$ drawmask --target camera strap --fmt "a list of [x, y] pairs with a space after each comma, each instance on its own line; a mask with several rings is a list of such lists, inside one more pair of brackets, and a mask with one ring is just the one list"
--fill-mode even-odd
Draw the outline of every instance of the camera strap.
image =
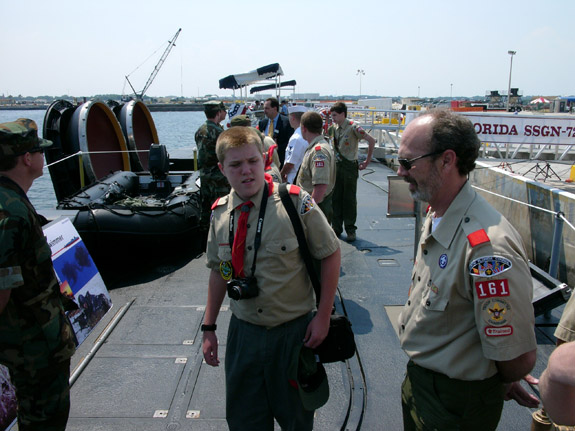
[[[263, 227], [263, 223], [265, 215], [267, 205], [268, 195], [268, 186], [267, 182], [264, 182], [264, 188], [261, 202], [259, 212], [256, 233], [254, 243], [254, 257], [251, 269], [252, 276], [255, 276], [256, 262], [257, 256], [257, 252], [261, 244], [261, 236]], [[229, 229], [229, 242], [231, 250], [233, 251], [234, 229], [235, 209], [230, 212]]]

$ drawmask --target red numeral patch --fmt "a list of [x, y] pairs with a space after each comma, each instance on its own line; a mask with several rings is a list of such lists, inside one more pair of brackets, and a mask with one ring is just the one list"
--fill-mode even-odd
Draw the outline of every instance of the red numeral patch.
[[324, 162], [322, 161], [316, 161], [315, 164], [316, 167], [324, 167]]
[[478, 298], [483, 299], [494, 297], [509, 296], [508, 279], [501, 279], [499, 280], [483, 281], [479, 282], [475, 282], [475, 286]]

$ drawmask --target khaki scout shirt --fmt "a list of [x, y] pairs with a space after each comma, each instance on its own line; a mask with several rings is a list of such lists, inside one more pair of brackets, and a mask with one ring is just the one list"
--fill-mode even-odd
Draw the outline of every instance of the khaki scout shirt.
[[424, 224], [413, 270], [409, 298], [399, 318], [400, 345], [416, 364], [461, 380], [481, 380], [495, 375], [497, 371], [495, 361], [510, 360], [536, 348], [532, 299], [532, 283], [526, 255], [520, 236], [509, 223], [466, 183], [442, 218], [435, 232], [431, 233], [432, 217], [429, 213]]
[[[277, 190], [278, 184], [273, 182], [273, 193], [268, 197], [262, 232], [261, 244], [258, 250], [255, 275], [259, 289], [259, 295], [254, 298], [236, 301], [231, 299], [231, 309], [235, 316], [242, 320], [258, 325], [273, 327], [301, 316], [315, 308], [313, 288], [299, 250], [297, 238]], [[339, 241], [324, 216], [308, 193], [300, 190], [298, 195], [290, 195], [299, 214], [312, 256], [317, 259], [323, 259], [334, 253], [339, 247]], [[218, 200], [213, 212], [207, 248], [207, 267], [218, 270], [221, 262], [231, 262], [231, 250], [229, 242], [229, 228], [230, 212], [234, 210], [234, 233], [237, 227], [240, 211], [234, 209], [244, 201], [233, 190], [230, 194]], [[251, 199], [255, 206], [249, 212], [244, 269], [246, 276], [250, 276], [254, 255], [254, 242], [263, 190]]]
[[322, 184], [327, 184], [327, 188], [325, 196], [329, 195], [333, 189], [335, 183], [336, 173], [335, 158], [333, 150], [329, 142], [321, 135], [313, 140], [307, 147], [297, 178], [297, 184], [306, 191], [311, 194], [315, 185]]
[[554, 334], [554, 336], [566, 342], [575, 341], [575, 294], [572, 294], [569, 300], [565, 306], [559, 323], [558, 324]]
[[333, 143], [340, 155], [351, 161], [356, 161], [358, 158], [358, 147], [359, 141], [365, 138], [366, 134], [365, 130], [357, 123], [352, 120], [345, 119], [341, 126], [333, 124], [328, 131], [329, 136], [333, 139]]

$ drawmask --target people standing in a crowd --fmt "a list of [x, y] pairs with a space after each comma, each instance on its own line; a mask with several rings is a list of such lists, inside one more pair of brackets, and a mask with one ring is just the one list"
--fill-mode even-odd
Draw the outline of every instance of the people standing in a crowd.
[[412, 120], [404, 132], [398, 152], [399, 174], [407, 182], [413, 198], [430, 204], [421, 232], [407, 300], [399, 319], [399, 334], [401, 346], [410, 358], [402, 388], [404, 430], [440, 429], [495, 430], [500, 418], [505, 395], [514, 399], [520, 381], [532, 370], [536, 357], [536, 346], [532, 300], [532, 281], [526, 253], [520, 236], [511, 224], [473, 189], [468, 180], [468, 173], [473, 170], [479, 153], [480, 143], [472, 124], [468, 119], [445, 110], [436, 110]]
[[[358, 170], [363, 170], [368, 166], [372, 158], [373, 151], [376, 141], [358, 123], [347, 119], [347, 105], [342, 102], [336, 102], [330, 109], [330, 113], [333, 123], [328, 130], [328, 134], [332, 142], [336, 156], [336, 180], [333, 195], [333, 216], [332, 225], [338, 237], [342, 234], [344, 227], [347, 235], [346, 240], [351, 242], [356, 240], [357, 198], [357, 182], [359, 174]], [[363, 138], [368, 142], [367, 159], [359, 164], [358, 160], [358, 144]]]
[[[289, 217], [278, 194], [278, 185], [265, 175], [262, 142], [256, 131], [247, 127], [233, 127], [221, 134], [216, 147], [220, 168], [232, 186], [230, 194], [218, 199], [214, 205], [207, 250], [207, 265], [210, 269], [207, 305], [203, 325], [203, 352], [206, 363], [211, 366], [219, 366], [217, 327], [217, 318], [227, 290], [232, 313], [227, 336], [225, 360], [226, 400], [226, 418], [230, 430], [274, 430], [274, 418], [283, 430], [309, 430], [313, 428], [314, 410], [327, 402], [327, 392], [316, 393], [316, 387], [327, 385], [322, 366], [311, 359], [313, 387], [302, 388], [292, 370], [301, 355], [313, 356], [309, 349], [317, 347], [327, 335], [332, 307], [339, 276], [340, 256], [339, 242], [322, 212], [318, 210], [311, 196], [296, 186], [288, 185], [289, 196], [296, 207], [313, 257], [321, 261], [321, 298], [316, 313], [313, 288], [298, 247], [298, 242]], [[305, 395], [316, 398], [313, 402], [299, 394], [303, 389], [308, 391]]]
[[264, 114], [267, 117], [259, 122], [258, 129], [267, 136], [271, 137], [278, 145], [278, 153], [280, 160], [280, 170], [283, 166], [285, 156], [285, 152], [289, 139], [294, 131], [290, 125], [288, 117], [279, 112], [279, 101], [275, 98], [267, 98], [264, 104]]
[[201, 184], [200, 191], [201, 206], [200, 223], [201, 230], [207, 234], [211, 212], [211, 206], [216, 199], [229, 193], [230, 187], [228, 181], [218, 168], [218, 163], [215, 149], [217, 139], [223, 130], [220, 124], [226, 117], [226, 109], [223, 102], [217, 101], [204, 102], [204, 112], [207, 119], [205, 123], [200, 126], [195, 135], [195, 140], [198, 153], [198, 168], [200, 172], [200, 180]]
[[289, 107], [288, 102], [285, 98], [281, 103], [280, 113], [287, 116], [289, 115]]
[[312, 196], [324, 213], [328, 221], [331, 223], [332, 217], [332, 191], [334, 186], [336, 171], [334, 152], [331, 145], [322, 134], [323, 121], [320, 114], [314, 111], [310, 111], [305, 113], [302, 117], [300, 125], [302, 136], [308, 143], [299, 171], [296, 181], [297, 185], [301, 187]]
[[26, 194], [35, 180], [43, 174], [44, 159], [43, 152], [52, 142], [38, 138], [37, 125], [33, 120], [19, 118], [17, 121], [0, 124], [0, 363], [9, 368], [10, 378], [16, 390], [18, 413], [18, 430], [23, 431], [34, 430], [50, 431], [65, 430], [68, 419], [70, 406], [70, 359], [75, 350], [75, 340], [72, 328], [64, 312], [63, 297], [53, 268], [50, 249], [42, 230], [42, 225], [47, 223], [46, 219], [37, 214]]
[[[264, 135], [258, 129], [253, 129], [259, 134], [262, 141], [265, 160], [264, 159], [265, 168], [265, 172], [270, 174], [275, 182], [281, 183], [281, 174], [279, 170], [279, 157], [277, 153], [277, 145], [271, 138]], [[251, 127], [251, 119], [246, 115], [236, 115], [231, 120], [231, 127], [241, 126], [246, 127]]]
[[295, 130], [289, 140], [286, 150], [284, 163], [281, 172], [283, 182], [294, 183], [308, 144], [308, 142], [302, 137], [300, 128], [301, 118], [306, 111], [307, 113], [307, 108], [302, 105], [293, 105], [289, 107], [289, 118], [290, 126]]

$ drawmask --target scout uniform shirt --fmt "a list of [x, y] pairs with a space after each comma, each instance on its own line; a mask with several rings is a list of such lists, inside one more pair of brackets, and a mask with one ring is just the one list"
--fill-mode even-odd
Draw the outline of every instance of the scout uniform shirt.
[[399, 318], [399, 335], [402, 348], [417, 365], [462, 380], [482, 380], [495, 375], [497, 371], [494, 361], [510, 360], [536, 348], [532, 299], [532, 282], [526, 255], [521, 238], [508, 221], [475, 192], [467, 182], [447, 210], [435, 231], [431, 233], [432, 215], [428, 215], [423, 227], [413, 270], [409, 298]]
[[321, 135], [313, 140], [308, 146], [301, 165], [297, 180], [297, 184], [310, 194], [313, 190], [314, 185], [321, 184], [327, 184], [327, 189], [324, 196], [328, 196], [333, 189], [335, 183], [336, 173], [335, 159], [333, 149], [327, 140]]
[[358, 158], [358, 145], [359, 141], [365, 138], [366, 134], [365, 130], [358, 124], [353, 121], [346, 118], [341, 126], [334, 124], [329, 128], [328, 133], [336, 149], [336, 155], [341, 156], [350, 161], [356, 161]]
[[[313, 288], [299, 250], [298, 241], [293, 229], [291, 221], [284, 207], [278, 192], [278, 184], [269, 182], [268, 187], [273, 189], [268, 198], [262, 231], [261, 244], [258, 250], [255, 275], [259, 289], [259, 296], [250, 299], [230, 300], [232, 311], [237, 318], [261, 326], [272, 327], [290, 321], [311, 311], [315, 308]], [[236, 208], [244, 201], [232, 190], [230, 194], [221, 198], [214, 204], [207, 249], [207, 267], [220, 271], [224, 279], [231, 278], [226, 276], [226, 268], [231, 267], [231, 247], [229, 243], [229, 230], [230, 212], [234, 211], [234, 232], [236, 232], [240, 211]], [[329, 256], [339, 248], [339, 241], [324, 216], [308, 193], [295, 186], [289, 186], [290, 195], [299, 214], [312, 256], [318, 260]], [[254, 204], [249, 213], [244, 260], [245, 275], [250, 277], [254, 254], [254, 243], [264, 187], [251, 200]]]
[[567, 342], [575, 341], [575, 294], [572, 294], [569, 300], [565, 306], [560, 320], [554, 333], [555, 337]]

